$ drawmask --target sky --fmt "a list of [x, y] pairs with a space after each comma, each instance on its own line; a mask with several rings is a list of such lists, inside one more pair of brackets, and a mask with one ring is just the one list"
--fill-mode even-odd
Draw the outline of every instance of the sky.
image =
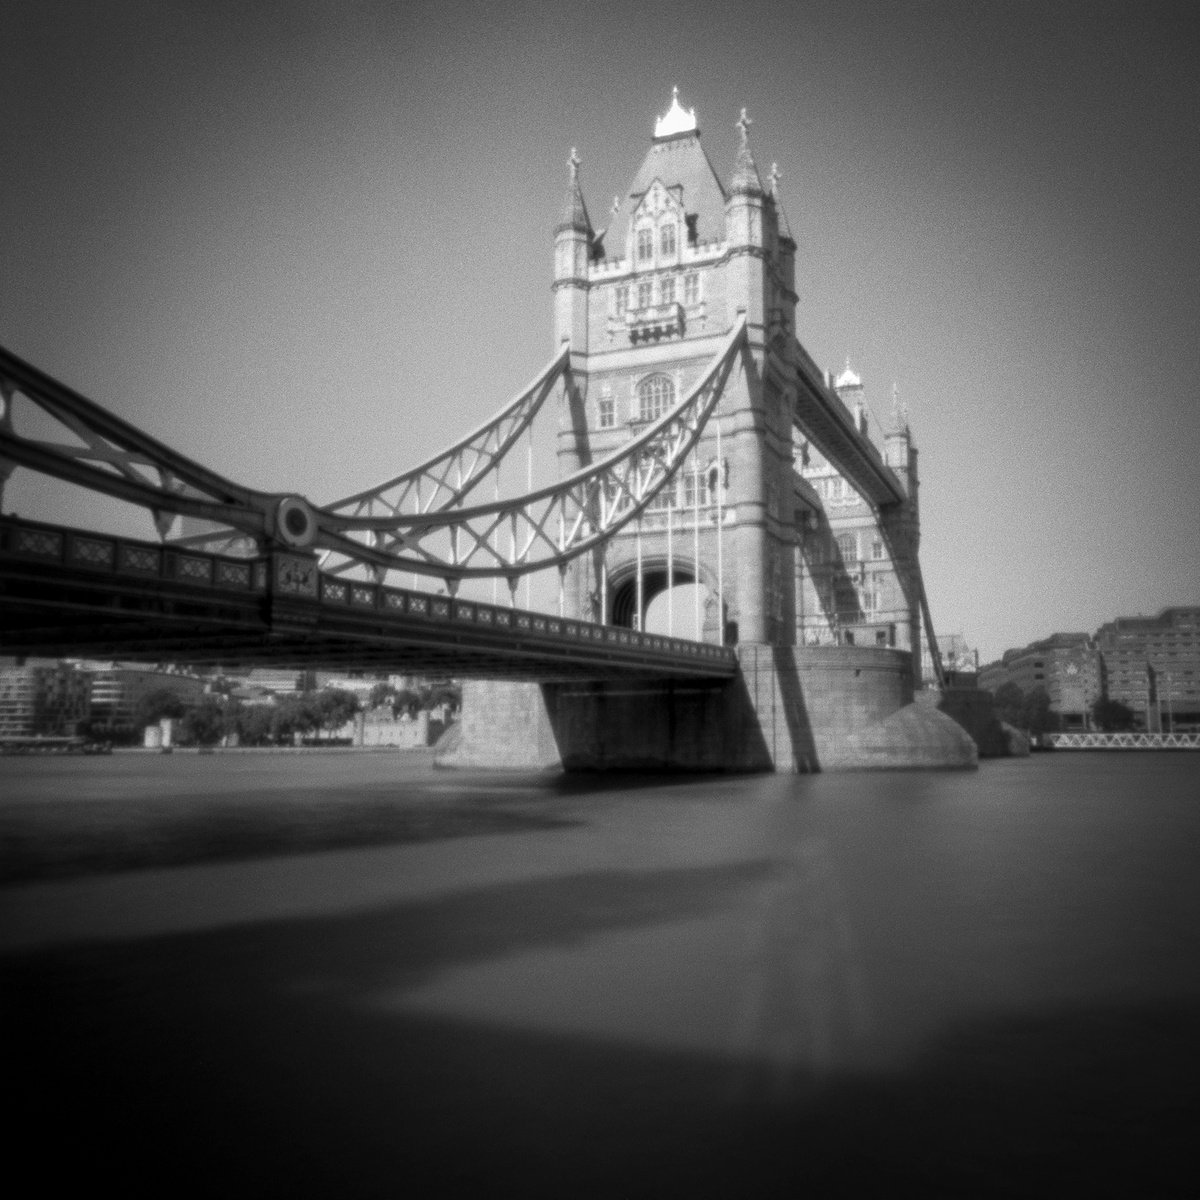
[[[633, 176], [677, 85], [718, 173], [727, 180], [743, 105], [761, 173], [779, 164], [781, 201], [797, 244], [797, 335], [823, 369], [853, 363], [877, 420], [887, 420], [896, 383], [920, 451], [923, 574], [938, 633], [961, 633], [985, 661], [1056, 631], [1093, 631], [1111, 618], [1200, 602], [1200, 219], [1200, 83], [1192, 61], [1199, 39], [1189, 5], [1160, 3], [836, 2], [717, 5], [454, 3], [7, 0], [1, 11], [0, 345], [209, 467], [253, 488], [295, 491], [323, 504], [385, 480], [452, 443], [513, 397], [550, 358], [552, 242], [573, 146], [595, 224]], [[4, 511], [99, 528], [125, 517], [19, 471], [5, 488]]]

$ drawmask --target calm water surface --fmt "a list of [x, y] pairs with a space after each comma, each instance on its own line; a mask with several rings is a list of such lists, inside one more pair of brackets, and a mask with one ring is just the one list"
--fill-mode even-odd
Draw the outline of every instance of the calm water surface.
[[[379, 755], [149, 757], [0, 763], [6, 836], [40, 806], [66, 829], [73, 813], [104, 826], [106, 806], [142, 805], [151, 823], [126, 830], [129, 840], [162, 838], [162, 815], [206, 814], [219, 835], [190, 864], [55, 879], [0, 889], [3, 985], [30, 1057], [20, 1078], [34, 1124], [87, 1133], [88, 1153], [123, 1167], [130, 1192], [163, 1195], [154, 1172], [173, 1171], [171, 1193], [434, 1195], [464, 1187], [548, 1195], [860, 1195], [904, 1185], [935, 1195], [1189, 1194], [1200, 1045], [1200, 756], [1063, 754], [987, 763], [977, 773], [902, 773], [661, 781], [583, 780], [445, 773]], [[316, 806], [358, 830], [349, 843], [240, 841], [231, 819], [297, 823]], [[362, 813], [379, 804], [421, 814], [420, 822], [363, 824]]]

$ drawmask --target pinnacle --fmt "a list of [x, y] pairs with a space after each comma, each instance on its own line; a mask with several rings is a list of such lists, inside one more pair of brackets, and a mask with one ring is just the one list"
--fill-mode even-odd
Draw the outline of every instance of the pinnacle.
[[740, 119], [735, 123], [738, 131], [738, 146], [734, 168], [730, 183], [730, 192], [763, 195], [764, 189], [749, 145], [749, 128], [752, 123], [751, 119], [747, 116], [746, 109], [742, 107]]
[[892, 410], [891, 415], [894, 432], [899, 433], [907, 433], [909, 429], [909, 418], [907, 402], [901, 399], [897, 382], [893, 381], [892, 388]]
[[592, 229], [583, 196], [579, 179], [579, 169], [581, 162], [573, 146], [568, 163], [570, 177], [557, 231], [570, 228], [591, 234]]

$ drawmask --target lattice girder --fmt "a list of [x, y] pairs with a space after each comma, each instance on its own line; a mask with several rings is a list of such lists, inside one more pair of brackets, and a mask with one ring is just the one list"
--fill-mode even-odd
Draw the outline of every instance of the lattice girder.
[[465, 497], [499, 469], [504, 458], [529, 428], [556, 384], [569, 369], [570, 349], [564, 345], [558, 354], [536, 378], [512, 401], [477, 429], [443, 452], [391, 480], [326, 506], [326, 510], [352, 516], [396, 516], [428, 513], [461, 505]]
[[[374, 502], [393, 517], [410, 496], [423, 511], [454, 505], [498, 468], [504, 456], [528, 428], [569, 363], [569, 349], [564, 347], [528, 387], [493, 417], [442, 454], [370, 491], [322, 508], [297, 495], [246, 488], [196, 463], [0, 347], [0, 482], [17, 465], [150, 510], [160, 536], [167, 537], [175, 515], [197, 518], [211, 526], [204, 532], [171, 540], [213, 549], [260, 548], [273, 540], [295, 547], [341, 552], [380, 571], [391, 565], [388, 556], [345, 537], [338, 509]], [[13, 412], [19, 400], [55, 424], [58, 431], [54, 441], [17, 433]]]
[[[512, 500], [384, 520], [354, 516], [345, 520], [341, 529], [382, 532], [382, 548], [391, 556], [393, 569], [440, 576], [451, 580], [505, 576], [511, 578], [564, 564], [612, 537], [641, 514], [686, 461], [718, 403], [744, 337], [744, 320], [731, 331], [702, 378], [676, 406], [616, 452], [556, 483]], [[356, 564], [348, 561], [327, 566], [334, 571]]]
[[[205, 542], [251, 538], [261, 547], [270, 543], [325, 552], [335, 569], [364, 565], [377, 573], [400, 569], [457, 581], [466, 578], [515, 577], [564, 564], [604, 541], [639, 516], [684, 463], [716, 407], [745, 335], [744, 318], [728, 335], [702, 378], [676, 406], [613, 454], [552, 485], [515, 498], [464, 508], [461, 500], [501, 465], [569, 367], [566, 346], [525, 391], [492, 419], [444, 453], [378, 487], [322, 508], [295, 494], [261, 491], [241, 486], [191, 460], [0, 348], [0, 461], [25, 467], [149, 509], [161, 534], [171, 514], [194, 517], [222, 527], [200, 537]], [[12, 417], [15, 397], [21, 396], [79, 442], [44, 440], [17, 433]]]
[[[145, 508], [154, 513], [182, 514], [227, 524], [255, 538], [271, 537], [273, 512], [282, 496], [242, 487], [186, 457], [0, 348], [0, 459]], [[57, 425], [58, 437], [73, 436], [77, 442], [30, 437], [17, 432], [14, 416], [19, 399]]]

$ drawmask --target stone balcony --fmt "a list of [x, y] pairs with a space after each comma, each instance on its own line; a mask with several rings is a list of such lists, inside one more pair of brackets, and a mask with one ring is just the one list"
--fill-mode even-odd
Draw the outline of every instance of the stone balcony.
[[686, 327], [685, 307], [676, 302], [628, 309], [625, 314], [625, 325], [632, 343], [656, 341], [682, 336]]

